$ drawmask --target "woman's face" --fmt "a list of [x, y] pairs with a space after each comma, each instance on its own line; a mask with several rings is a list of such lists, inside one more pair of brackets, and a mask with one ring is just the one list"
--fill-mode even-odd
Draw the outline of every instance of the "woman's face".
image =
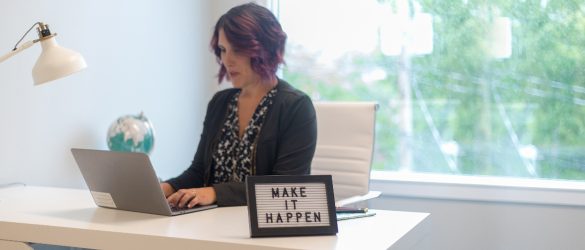
[[250, 57], [238, 51], [237, 49], [233, 48], [227, 39], [222, 28], [219, 30], [218, 45], [220, 51], [220, 58], [223, 65], [226, 68], [229, 80], [231, 80], [232, 84], [235, 88], [244, 88], [253, 84], [260, 82], [261, 77], [257, 73], [252, 70], [251, 65], [251, 61]]

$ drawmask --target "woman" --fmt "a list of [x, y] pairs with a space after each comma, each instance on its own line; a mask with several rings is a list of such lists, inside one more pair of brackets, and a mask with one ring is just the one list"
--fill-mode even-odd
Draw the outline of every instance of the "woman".
[[276, 76], [277, 67], [283, 63], [286, 36], [276, 18], [268, 9], [253, 3], [249, 3], [232, 8], [218, 20], [210, 43], [220, 67], [218, 78], [220, 83], [225, 77], [232, 82], [234, 88], [217, 92], [209, 103], [199, 144], [191, 166], [180, 175], [160, 184], [170, 205], [178, 207], [189, 207], [216, 203], [220, 206], [246, 205], [245, 177], [249, 175], [303, 175], [310, 174], [310, 166], [315, 151], [317, 131], [315, 111], [309, 97]]

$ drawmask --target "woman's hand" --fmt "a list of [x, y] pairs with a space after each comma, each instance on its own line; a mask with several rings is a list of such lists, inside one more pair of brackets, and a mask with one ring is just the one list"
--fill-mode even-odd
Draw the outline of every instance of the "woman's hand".
[[168, 197], [175, 192], [174, 188], [168, 183], [164, 182], [162, 183], [160, 183], [161, 188], [166, 198], [167, 197]]
[[171, 195], [167, 196], [167, 200], [170, 205], [181, 208], [186, 206], [190, 208], [197, 205], [208, 205], [212, 204], [216, 202], [216, 195], [215, 191], [213, 187], [205, 187], [201, 188], [181, 189], [176, 192], [172, 193]]

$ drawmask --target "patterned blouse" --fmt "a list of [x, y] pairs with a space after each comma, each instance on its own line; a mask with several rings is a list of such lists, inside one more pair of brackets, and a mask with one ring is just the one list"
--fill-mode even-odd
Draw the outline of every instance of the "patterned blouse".
[[244, 177], [251, 174], [253, 153], [256, 145], [256, 139], [262, 127], [267, 111], [272, 105], [274, 96], [276, 95], [277, 89], [273, 87], [263, 98], [258, 105], [241, 139], [239, 137], [238, 101], [240, 92], [236, 93], [228, 105], [228, 114], [221, 131], [221, 135], [215, 151], [212, 157], [213, 161], [212, 165], [213, 173], [213, 183], [240, 182], [244, 180]]

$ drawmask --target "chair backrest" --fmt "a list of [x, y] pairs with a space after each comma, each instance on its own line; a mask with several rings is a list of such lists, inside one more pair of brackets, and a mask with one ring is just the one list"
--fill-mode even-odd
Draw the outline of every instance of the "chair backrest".
[[376, 102], [315, 102], [314, 105], [316, 110], [318, 129], [316, 152], [312, 162], [311, 175], [332, 175], [335, 197], [336, 201], [359, 195], [364, 195], [368, 193], [370, 176], [374, 145], [375, 129], [375, 119], [377, 107]]

